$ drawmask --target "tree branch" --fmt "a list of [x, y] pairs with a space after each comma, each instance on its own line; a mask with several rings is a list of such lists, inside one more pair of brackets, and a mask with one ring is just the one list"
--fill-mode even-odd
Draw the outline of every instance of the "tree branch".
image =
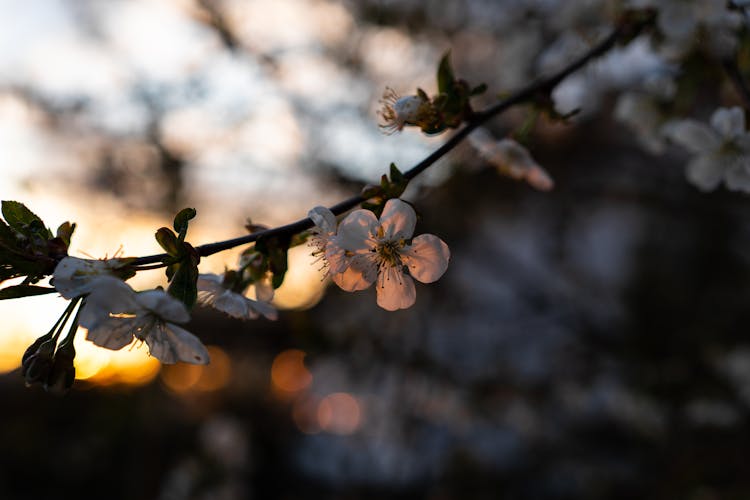
[[[483, 111], [475, 113], [467, 124], [436, 150], [404, 174], [407, 179], [411, 180], [428, 168], [453, 149], [474, 130], [492, 118], [497, 116], [513, 106], [543, 98], [548, 98], [553, 89], [564, 79], [582, 68], [592, 60], [608, 52], [620, 41], [632, 38], [653, 21], [655, 16], [651, 15], [636, 21], [624, 18], [613, 32], [580, 57], [558, 72], [546, 78], [539, 79], [489, 108]], [[199, 254], [204, 257], [239, 246], [251, 243], [263, 238], [296, 234], [312, 227], [314, 222], [308, 218], [303, 218], [293, 223], [252, 233], [247, 235], [223, 241], [201, 245], [195, 248]], [[360, 195], [356, 195], [328, 208], [336, 215], [340, 215], [367, 200]], [[159, 254], [137, 258], [132, 265], [141, 265], [161, 262], [167, 254]]]

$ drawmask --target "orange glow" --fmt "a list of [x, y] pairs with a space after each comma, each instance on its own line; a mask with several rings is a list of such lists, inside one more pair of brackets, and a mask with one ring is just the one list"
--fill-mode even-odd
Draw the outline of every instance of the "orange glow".
[[345, 435], [354, 433], [359, 428], [361, 421], [361, 412], [359, 403], [354, 397], [347, 393], [334, 393], [327, 396], [319, 403], [317, 412], [318, 422], [321, 428], [326, 431], [331, 433]]
[[276, 356], [273, 362], [271, 372], [271, 379], [274, 389], [279, 390], [282, 396], [298, 392], [309, 386], [312, 381], [312, 375], [307, 369], [304, 364], [304, 358], [306, 355], [302, 350], [291, 349], [283, 352]]
[[181, 363], [164, 366], [161, 377], [162, 381], [168, 389], [177, 394], [186, 394], [192, 392], [213, 392], [226, 387], [231, 379], [232, 368], [229, 356], [221, 349], [215, 346], [206, 346], [211, 360], [208, 365], [196, 365]]
[[283, 284], [275, 291], [273, 304], [280, 309], [307, 309], [318, 303], [323, 295], [326, 285], [319, 270], [320, 265], [311, 254], [311, 248], [304, 244], [291, 248], [288, 253], [289, 268], [285, 276]]
[[143, 385], [152, 381], [159, 371], [161, 365], [158, 360], [149, 356], [147, 346], [141, 342], [137, 340], [120, 350], [115, 351], [99, 347], [90, 342], [85, 340], [85, 330], [81, 329], [78, 333], [74, 344], [76, 349], [75, 365], [76, 369], [76, 378], [102, 385], [116, 384], [133, 385]]

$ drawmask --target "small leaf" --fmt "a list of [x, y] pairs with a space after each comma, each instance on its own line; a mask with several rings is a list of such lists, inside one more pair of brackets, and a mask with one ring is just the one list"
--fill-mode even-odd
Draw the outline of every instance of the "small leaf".
[[255, 246], [256, 250], [260, 252], [266, 256], [268, 263], [268, 269], [272, 274], [272, 285], [274, 289], [278, 288], [283, 282], [285, 274], [288, 268], [287, 254], [291, 239], [291, 236], [278, 236], [269, 238], [261, 238], [257, 241]]
[[184, 251], [182, 246], [176, 235], [167, 227], [161, 227], [155, 234], [156, 240], [169, 256], [179, 259], [182, 256]]
[[194, 208], [183, 208], [175, 217], [173, 223], [174, 230], [178, 233], [180, 241], [184, 241], [188, 228], [188, 222], [195, 217], [197, 213]]
[[[28, 227], [35, 222], [44, 228], [44, 223], [37, 215], [32, 212], [22, 203], [14, 201], [2, 201], [2, 213], [8, 225], [16, 231], [20, 233], [28, 236]], [[47, 236], [52, 237], [51, 233]]]
[[186, 248], [186, 258], [179, 263], [171, 266], [174, 271], [167, 291], [171, 295], [184, 303], [188, 309], [192, 309], [197, 300], [197, 281], [199, 273], [198, 264], [200, 257], [195, 249], [188, 243], [183, 243]]
[[72, 235], [76, 227], [76, 223], [71, 223], [66, 221], [58, 227], [56, 232], [56, 236], [62, 240], [66, 247], [69, 247], [71, 241]]
[[487, 84], [483, 83], [479, 85], [470, 90], [470, 96], [474, 96], [482, 94], [486, 91], [488, 87]]
[[450, 61], [450, 49], [443, 56], [439, 64], [437, 75], [438, 92], [450, 95], [453, 93], [453, 82], [455, 81], [455, 77], [453, 71]]
[[13, 299], [17, 298], [47, 294], [56, 292], [56, 289], [51, 287], [45, 287], [21, 284], [4, 288], [0, 290], [0, 300]]
[[391, 163], [390, 166], [390, 179], [392, 183], [399, 183], [403, 181], [405, 179], [402, 173], [397, 167], [395, 163]]

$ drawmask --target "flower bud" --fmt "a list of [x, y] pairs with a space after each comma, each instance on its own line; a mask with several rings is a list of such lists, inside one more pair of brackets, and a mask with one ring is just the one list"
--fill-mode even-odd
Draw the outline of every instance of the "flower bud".
[[[55, 339], [50, 339], [41, 343], [34, 353], [27, 357], [24, 355], [25, 360], [22, 361], [22, 374], [26, 381], [27, 386], [46, 381], [47, 378], [52, 368], [53, 362], [53, 355], [56, 343]], [[29, 352], [36, 342], [26, 351]]]
[[401, 131], [405, 125], [421, 126], [426, 123], [431, 121], [433, 110], [429, 99], [421, 95], [412, 95], [403, 97], [399, 97], [392, 89], [387, 88], [381, 101], [383, 106], [378, 114], [383, 118], [384, 122], [380, 126], [389, 134], [397, 131]]
[[44, 384], [45, 391], [61, 396], [66, 394], [72, 386], [75, 378], [74, 358], [76, 353], [72, 342], [64, 342], [58, 349], [54, 356], [53, 364]]

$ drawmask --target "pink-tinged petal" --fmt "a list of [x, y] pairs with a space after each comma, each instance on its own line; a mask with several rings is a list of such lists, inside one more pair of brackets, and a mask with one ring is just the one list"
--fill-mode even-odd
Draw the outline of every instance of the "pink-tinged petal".
[[308, 216], [318, 228], [320, 228], [324, 233], [335, 234], [337, 229], [336, 218], [335, 216], [328, 208], [320, 206], [316, 206], [308, 212]]
[[171, 364], [180, 361], [193, 364], [208, 364], [210, 360], [206, 348], [196, 336], [176, 325], [170, 323], [158, 322], [146, 335], [144, 339], [149, 347], [150, 354], [164, 363]]
[[331, 273], [339, 273], [344, 271], [349, 264], [349, 260], [346, 256], [345, 250], [339, 246], [334, 238], [329, 241], [325, 248], [325, 259], [328, 264], [330, 274]]
[[384, 267], [381, 271], [378, 277], [376, 289], [377, 299], [377, 304], [382, 308], [389, 311], [393, 311], [410, 307], [415, 303], [416, 297], [416, 292], [414, 282], [410, 277], [403, 274], [400, 269], [393, 267]]
[[190, 315], [186, 307], [183, 303], [161, 290], [151, 290], [149, 291], [141, 292], [136, 295], [137, 302], [144, 308], [153, 313], [158, 317], [170, 322], [179, 323], [187, 323], [190, 319]]
[[367, 289], [377, 278], [377, 263], [374, 257], [368, 254], [356, 255], [352, 260], [351, 265], [343, 272], [332, 275], [332, 279], [341, 289], [351, 292]]
[[439, 279], [447, 269], [450, 258], [450, 252], [446, 243], [436, 236], [431, 234], [425, 234], [417, 237], [412, 240], [412, 245], [405, 247], [402, 251], [402, 261], [408, 268], [410, 275], [419, 281], [425, 283], [430, 283]]
[[345, 218], [341, 222], [338, 227], [338, 232], [334, 242], [340, 247], [348, 251], [355, 252], [361, 252], [369, 250], [373, 244], [372, 237], [377, 231], [379, 224], [373, 212], [361, 209], [352, 212]]
[[745, 133], [745, 120], [744, 111], [738, 107], [720, 108], [715, 111], [711, 117], [710, 121], [712, 126], [726, 139], [731, 139]]
[[413, 235], [416, 224], [416, 214], [413, 208], [407, 203], [399, 199], [389, 199], [386, 203], [380, 218], [380, 222], [384, 231], [384, 239], [388, 241], [400, 239], [408, 239]]

